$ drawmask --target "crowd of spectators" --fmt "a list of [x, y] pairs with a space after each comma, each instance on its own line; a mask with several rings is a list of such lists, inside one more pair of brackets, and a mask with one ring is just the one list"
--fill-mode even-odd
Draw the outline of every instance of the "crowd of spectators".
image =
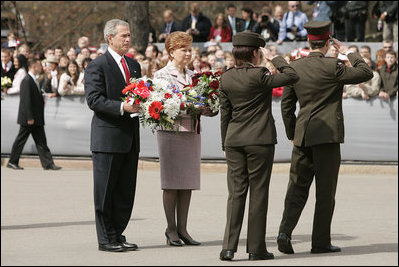
[[[298, 1], [288, 1], [286, 13], [281, 5], [272, 7], [266, 6], [258, 13], [253, 12], [250, 8], [242, 8], [241, 17], [237, 17], [238, 9], [232, 4], [227, 5], [225, 12], [217, 14], [212, 21], [200, 12], [199, 6], [195, 3], [191, 4], [190, 13], [182, 22], [175, 21], [172, 9], [168, 9], [163, 12], [164, 23], [155, 39], [162, 43], [172, 31], [184, 31], [192, 35], [195, 42], [205, 43], [203, 51], [195, 45], [192, 49], [192, 61], [189, 67], [196, 73], [210, 70], [219, 71], [224, 71], [236, 65], [231, 51], [223, 51], [221, 42], [231, 42], [232, 38], [237, 32], [246, 31], [252, 31], [260, 34], [268, 41], [274, 42], [278, 45], [271, 45], [266, 46], [270, 58], [279, 53], [278, 48], [279, 43], [306, 40], [307, 34], [303, 26], [308, 20], [307, 15], [299, 10], [300, 6]], [[44, 72], [39, 79], [42, 92], [49, 97], [84, 94], [84, 71], [89, 62], [106, 52], [106, 48], [90, 45], [89, 37], [83, 36], [78, 39], [76, 47], [65, 47], [59, 46], [48, 48], [44, 52], [31, 51], [28, 45], [15, 43], [16, 37], [11, 33], [7, 42], [2, 44], [1, 55], [2, 66], [1, 75], [10, 77], [13, 82], [11, 87], [4, 89], [5, 94], [18, 94], [21, 81], [27, 74], [27, 59], [36, 58], [41, 60]], [[383, 18], [384, 36], [388, 37], [382, 43], [382, 47], [372, 56], [370, 47], [364, 43], [359, 47], [353, 44], [350, 49], [361, 54], [374, 71], [374, 78], [362, 84], [345, 86], [343, 97], [358, 97], [366, 100], [373, 96], [378, 96], [384, 99], [397, 95], [397, 54], [393, 49], [392, 37], [397, 39], [397, 2], [392, 2], [392, 6], [378, 1], [372, 10], [377, 18]], [[337, 36], [346, 32], [346, 23], [351, 21], [355, 15], [359, 16], [368, 4], [358, 4], [358, 9], [348, 2], [336, 1], [305, 1], [309, 5], [314, 5], [313, 20], [326, 20], [339, 10], [343, 15], [341, 21], [332, 21], [333, 32]], [[141, 66], [143, 76], [152, 78], [155, 72], [165, 66], [169, 59], [168, 54], [165, 49], [161, 50], [154, 43], [150, 43], [142, 55], [132, 46], [126, 55], [138, 61]], [[309, 55], [309, 48], [305, 47], [282, 55], [288, 62]], [[346, 57], [338, 53], [332, 45], [327, 56], [340, 58], [345, 64], [350, 65]], [[279, 72], [270, 62], [265, 61], [264, 65], [273, 73]], [[346, 37], [346, 41], [355, 36], [358, 41], [364, 40], [361, 33], [352, 33], [351, 37]], [[281, 96], [283, 88], [277, 88], [272, 92], [275, 97]]]

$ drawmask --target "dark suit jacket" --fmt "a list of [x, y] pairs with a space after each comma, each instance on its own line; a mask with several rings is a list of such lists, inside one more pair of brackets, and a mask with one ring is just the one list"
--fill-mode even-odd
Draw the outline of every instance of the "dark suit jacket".
[[[369, 80], [373, 77], [373, 73], [370, 67], [366, 64], [358, 53], [350, 53], [348, 57], [353, 67], [346, 67], [343, 62], [336, 58], [326, 58], [321, 52], [311, 52], [308, 56], [294, 61], [290, 64], [296, 71], [300, 78], [298, 82], [293, 85], [284, 87], [281, 104], [281, 110], [287, 136], [289, 140], [294, 140], [295, 145], [305, 147], [328, 143], [344, 143], [344, 121], [342, 107], [342, 96], [344, 84], [357, 84]], [[299, 102], [300, 108], [297, 118], [295, 114], [297, 100]]]
[[[175, 21], [173, 21], [171, 28], [170, 33], [177, 31], [181, 31], [182, 29], [181, 24], [179, 22]], [[160, 31], [160, 33], [158, 34], [165, 33], [166, 25], [166, 23], [165, 23], [161, 26]], [[161, 42], [165, 42], [165, 39], [160, 39], [157, 41]]]
[[10, 78], [12, 81], [14, 78], [15, 74], [17, 70], [17, 68], [16, 70], [14, 65], [13, 63], [11, 67], [6, 73], [2, 66], [1, 67], [1, 77], [5, 77], [6, 76]]
[[28, 126], [27, 120], [34, 119], [34, 126], [44, 126], [44, 102], [42, 94], [40, 90], [31, 76], [28, 73], [25, 78], [22, 80], [20, 88], [20, 100], [18, 116], [17, 123], [23, 126]]
[[[235, 20], [236, 28], [237, 33], [243, 31], [245, 26], [245, 20], [241, 18], [237, 18], [236, 16]], [[226, 18], [227, 22], [229, 27], [232, 28], [232, 27], [228, 18]]]
[[[85, 91], [87, 103], [90, 109], [94, 111], [91, 127], [91, 151], [99, 152], [120, 153], [126, 153], [132, 150], [139, 152], [140, 148], [139, 131], [139, 117], [131, 118], [129, 113], [125, 112], [121, 117], [120, 109], [123, 95], [122, 90], [126, 87], [126, 82], [117, 64], [108, 50], [105, 54], [90, 62], [85, 71]], [[131, 76], [135, 78], [141, 77], [141, 69], [139, 63], [135, 60], [125, 57]]]
[[[205, 16], [201, 13], [199, 13], [198, 20], [196, 24], [196, 29], [200, 32], [199, 35], [192, 35], [193, 39], [193, 42], [207, 42], [207, 41], [210, 31], [212, 24], [210, 20]], [[183, 19], [182, 24], [182, 30], [185, 31], [191, 28], [191, 24], [192, 22], [191, 18], [191, 14], [189, 15]]]
[[220, 104], [221, 118], [221, 129], [222, 145], [223, 151], [226, 146], [233, 147], [255, 145], [265, 145], [277, 143], [276, 131], [271, 109], [272, 93], [273, 88], [295, 83], [299, 78], [296, 73], [281, 56], [272, 59], [272, 63], [283, 73], [271, 75], [267, 68], [263, 67], [255, 67], [248, 65], [232, 68], [223, 73], [221, 77]]

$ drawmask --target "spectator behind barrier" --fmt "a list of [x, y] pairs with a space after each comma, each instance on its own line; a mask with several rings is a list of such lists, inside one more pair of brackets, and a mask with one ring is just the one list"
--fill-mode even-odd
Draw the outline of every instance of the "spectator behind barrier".
[[174, 19], [173, 11], [171, 9], [167, 9], [163, 12], [163, 16], [164, 22], [160, 30], [160, 34], [158, 38], [158, 42], [165, 42], [166, 39], [169, 34], [176, 31], [181, 31], [182, 29], [181, 24]]
[[235, 59], [232, 53], [230, 52], [226, 52], [225, 55], [225, 70], [229, 69], [235, 66]]
[[383, 49], [378, 49], [380, 50], [377, 50], [375, 57], [376, 62], [376, 66], [375, 70], [377, 70], [377, 71], [385, 65], [385, 58], [387, 50]]
[[82, 48], [88, 48], [89, 44], [89, 38], [85, 36], [83, 36], [78, 39], [77, 46], [75, 50], [75, 54], [78, 55], [80, 53], [81, 53]]
[[331, 10], [330, 6], [332, 1], [307, 1], [305, 2], [309, 5], [313, 5], [314, 3], [314, 8], [312, 13], [312, 17], [313, 21], [330, 21], [330, 16]]
[[231, 42], [232, 36], [232, 31], [228, 24], [227, 20], [223, 13], [219, 13], [215, 18], [214, 22], [214, 26], [211, 27], [210, 33], [208, 37], [208, 40], [212, 42], [218, 42], [216, 43], [223, 42]]
[[372, 60], [371, 55], [371, 48], [367, 45], [362, 45], [360, 48], [360, 53], [363, 58], [368, 58], [370, 60], [371, 64], [370, 68], [371, 67], [374, 71], [375, 67], [375, 62]]
[[77, 54], [75, 48], [72, 47], [68, 50], [67, 55], [70, 61], [72, 60], [76, 60], [77, 56]]
[[27, 44], [23, 44], [19, 46], [18, 49], [18, 55], [21, 54], [25, 56], [27, 60], [28, 58], [29, 60], [29, 54], [30, 50], [28, 45]]
[[359, 53], [359, 49], [357, 45], [351, 45], [347, 47], [349, 48], [348, 49], [351, 51], [356, 52], [354, 53]]
[[2, 49], [1, 50], [1, 65], [2, 63], [1, 70], [1, 77], [9, 77], [12, 81], [17, 71], [11, 59], [11, 56], [12, 52], [10, 49], [6, 48]]
[[[381, 79], [379, 74], [377, 71], [373, 70], [373, 78], [368, 81], [358, 84], [350, 84], [344, 85], [344, 87], [343, 98], [352, 97], [357, 98], [361, 97], [364, 100], [368, 100], [370, 97], [378, 95], [380, 89]], [[363, 59], [371, 68], [372, 62], [371, 64], [371, 59], [367, 57], [363, 57]]]
[[379, 69], [379, 73], [381, 77], [381, 86], [379, 94], [379, 97], [385, 100], [387, 100], [391, 97], [398, 95], [398, 71], [397, 56], [395, 51], [391, 50], [386, 52], [385, 61], [385, 65]]
[[245, 21], [241, 18], [237, 18], [236, 15], [236, 6], [233, 4], [228, 4], [226, 8], [227, 20], [228, 26], [231, 28], [232, 32], [232, 36], [233, 36], [244, 29], [244, 27]]
[[70, 61], [67, 67], [67, 71], [61, 75], [60, 81], [59, 84], [58, 91], [61, 96], [70, 95], [83, 95], [85, 94], [83, 81], [83, 76], [84, 76], [83, 72], [80, 72], [79, 69], [78, 63], [75, 61]]
[[[377, 29], [380, 31], [383, 30], [383, 39], [391, 39], [398, 43], [398, 5], [396, 1], [377, 1], [373, 8], [372, 13], [373, 17], [378, 20], [378, 22], [382, 28]], [[376, 26], [379, 27], [379, 25]]]
[[284, 14], [282, 21], [280, 24], [279, 35], [277, 42], [277, 44], [281, 44], [285, 41], [307, 41], [307, 32], [303, 25], [309, 21], [305, 13], [301, 12], [299, 9], [299, 1], [288, 1], [288, 7], [289, 11]]
[[21, 54], [16, 57], [14, 57], [14, 63], [15, 67], [17, 70], [14, 76], [13, 82], [12, 83], [12, 87], [7, 90], [7, 94], [11, 95], [12, 94], [19, 94], [20, 92], [20, 88], [22, 80], [25, 78], [28, 72], [28, 61], [26, 57], [22, 54]]
[[393, 41], [389, 39], [384, 39], [382, 43], [383, 47], [382, 48], [386, 51], [393, 50]]
[[208, 62], [204, 61], [201, 61], [200, 66], [200, 72], [204, 72], [209, 71], [211, 70], [211, 66]]
[[279, 23], [279, 25], [281, 25], [284, 13], [284, 10], [282, 6], [280, 5], [276, 5], [274, 9], [274, 19], [276, 19]]
[[356, 40], [358, 42], [365, 42], [365, 34], [366, 22], [368, 15], [368, 1], [346, 1], [346, 4], [342, 8], [345, 20], [345, 27], [346, 39], [348, 42], [352, 42]]
[[190, 10], [190, 15], [189, 15], [183, 19], [182, 24], [182, 30], [189, 34], [193, 37], [193, 42], [206, 42], [212, 25], [211, 22], [208, 17], [205, 16], [201, 13], [197, 3], [191, 3]]
[[69, 58], [65, 55], [64, 55], [60, 57], [59, 62], [58, 69], [61, 74], [67, 71], [66, 70], [66, 69], [69, 62]]
[[157, 56], [158, 58], [159, 51], [157, 46], [153, 44], [151, 44], [147, 46], [145, 53], [145, 57], [151, 59], [153, 61], [159, 62], [158, 61]]
[[59, 96], [58, 91], [59, 84], [60, 78], [62, 73], [58, 70], [58, 61], [55, 55], [50, 54], [46, 59], [46, 64], [44, 68], [43, 69], [44, 73], [43, 86], [45, 92], [50, 94], [51, 97], [58, 96]]
[[244, 27], [242, 31], [248, 31], [253, 32], [257, 29], [255, 28], [257, 23], [253, 18], [253, 10], [247, 7], [243, 7], [242, 10], [241, 15], [242, 13], [242, 18], [244, 21]]
[[55, 57], [59, 60], [61, 56], [65, 55], [64, 54], [63, 48], [61, 46], [57, 46], [54, 51], [54, 53]]
[[268, 6], [264, 6], [266, 7], [263, 7], [261, 15], [260, 15], [258, 23], [255, 29], [255, 32], [259, 34], [264, 38], [266, 42], [270, 41], [274, 41], [273, 42], [278, 40], [279, 28], [280, 26], [278, 21], [274, 19], [271, 15], [271, 8]]
[[10, 31], [7, 35], [7, 41], [2, 44], [2, 48], [15, 49], [17, 46], [17, 39], [14, 33]]

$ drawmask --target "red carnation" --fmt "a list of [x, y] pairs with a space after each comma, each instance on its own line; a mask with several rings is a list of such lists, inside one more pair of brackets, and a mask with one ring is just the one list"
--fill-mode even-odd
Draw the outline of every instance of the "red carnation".
[[154, 101], [149, 107], [149, 113], [151, 117], [157, 120], [161, 119], [160, 118], [160, 113], [163, 109], [162, 103], [158, 101]]
[[180, 108], [182, 110], [186, 109], [185, 108], [185, 104], [183, 103], [181, 103]]
[[215, 81], [212, 81], [209, 85], [211, 89], [216, 90], [219, 88], [219, 83], [216, 79]]
[[140, 99], [136, 99], [135, 102], [135, 104], [139, 105], [141, 101]]
[[164, 95], [165, 100], [166, 99], [168, 99], [172, 97], [171, 94], [167, 93]]
[[209, 96], [210, 99], [215, 100], [217, 99], [218, 95], [216, 91], [214, 91], [210, 93]]

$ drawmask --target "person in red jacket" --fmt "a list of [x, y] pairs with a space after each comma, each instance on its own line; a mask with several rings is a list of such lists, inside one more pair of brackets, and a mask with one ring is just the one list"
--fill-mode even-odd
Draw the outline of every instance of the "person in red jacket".
[[232, 34], [231, 28], [229, 27], [228, 26], [227, 20], [223, 13], [219, 13], [215, 18], [214, 23], [215, 26], [211, 26], [210, 34], [208, 38], [209, 41], [218, 42], [231, 42]]

